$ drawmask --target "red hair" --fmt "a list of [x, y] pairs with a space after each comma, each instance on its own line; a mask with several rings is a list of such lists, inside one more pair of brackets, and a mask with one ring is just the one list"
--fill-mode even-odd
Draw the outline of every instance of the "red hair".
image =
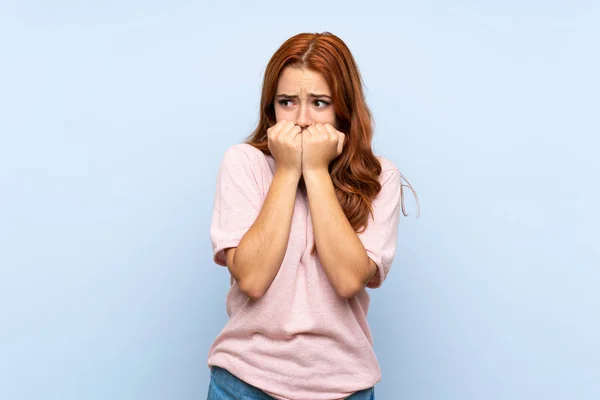
[[[372, 115], [366, 103], [360, 74], [356, 63], [349, 49], [341, 39], [328, 32], [322, 33], [300, 33], [286, 40], [272, 56], [265, 70], [260, 107], [260, 115], [258, 126], [245, 141], [269, 156], [267, 129], [276, 124], [274, 101], [279, 77], [284, 68], [289, 66], [309, 69], [323, 75], [332, 93], [333, 103], [339, 130], [346, 135], [343, 153], [329, 165], [329, 170], [338, 199], [349, 222], [357, 233], [363, 232], [367, 225], [369, 213], [372, 213], [372, 202], [381, 189], [379, 178], [382, 168], [372, 149], [373, 125]], [[404, 206], [403, 184], [400, 189], [403, 215], [407, 216]], [[410, 189], [416, 194], [411, 185], [407, 182]]]

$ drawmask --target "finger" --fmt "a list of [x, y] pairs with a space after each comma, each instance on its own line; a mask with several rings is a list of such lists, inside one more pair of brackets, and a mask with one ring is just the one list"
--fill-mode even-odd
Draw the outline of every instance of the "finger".
[[293, 140], [296, 140], [299, 135], [301, 136], [302, 132], [302, 130], [299, 126], [295, 125], [290, 132], [293, 134]]
[[312, 138], [312, 134], [306, 129], [303, 129], [301, 133], [302, 139], [302, 141], [303, 145], [308, 142], [308, 140]]
[[281, 133], [281, 134], [291, 136], [293, 135], [294, 136], [300, 132], [301, 132], [301, 128], [298, 126], [294, 124], [290, 126], [286, 125], [282, 128]]
[[296, 125], [295, 124], [293, 121], [286, 121], [282, 126], [280, 130], [280, 133], [285, 134], [290, 133]]
[[293, 121], [286, 121], [282, 126], [278, 132], [277, 131], [276, 136], [279, 140], [284, 141], [286, 141], [293, 137], [292, 135], [295, 133], [294, 130], [295, 125]]
[[273, 129], [270, 133], [273, 138], [283, 131], [286, 132], [289, 127], [294, 125], [293, 121], [285, 120], [281, 120], [275, 125], [274, 125]]
[[315, 128], [320, 135], [328, 136], [329, 134], [328, 130], [327, 129], [324, 124], [319, 124], [321, 123], [317, 124], [316, 124]]
[[330, 124], [325, 124], [324, 127], [327, 131], [328, 132], [335, 135], [337, 138], [338, 133], [342, 133], [337, 130]]
[[281, 120], [277, 122], [274, 125], [270, 126], [267, 130], [268, 133], [272, 133], [280, 129], [280, 128], [285, 122], [285, 120]]
[[337, 154], [340, 155], [343, 151], [344, 146], [345, 142], [345, 134], [341, 133], [342, 132], [337, 131], [338, 141], [337, 150]]
[[324, 126], [330, 135], [334, 135], [337, 141], [337, 154], [339, 155], [342, 153], [345, 141], [345, 134], [341, 132], [336, 129], [330, 124], [325, 124]]

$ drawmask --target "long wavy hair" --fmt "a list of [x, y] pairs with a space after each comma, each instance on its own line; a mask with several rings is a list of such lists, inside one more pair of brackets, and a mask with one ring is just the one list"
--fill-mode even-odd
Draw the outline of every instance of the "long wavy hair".
[[[329, 32], [322, 33], [300, 33], [286, 40], [272, 56], [265, 70], [260, 106], [260, 115], [258, 125], [245, 142], [262, 151], [265, 155], [271, 155], [268, 146], [267, 129], [276, 124], [274, 99], [279, 78], [284, 68], [289, 66], [308, 69], [322, 74], [331, 90], [338, 130], [345, 134], [343, 153], [328, 166], [337, 197], [346, 217], [355, 231], [360, 234], [367, 227], [369, 214], [373, 215], [372, 202], [382, 188], [379, 179], [382, 168], [372, 149], [372, 143], [374, 120], [365, 100], [362, 78], [354, 58], [345, 43], [337, 36]], [[404, 204], [404, 187], [410, 187], [416, 199], [416, 193], [408, 181], [402, 176], [408, 185], [401, 184], [401, 204], [403, 216], [407, 216]]]

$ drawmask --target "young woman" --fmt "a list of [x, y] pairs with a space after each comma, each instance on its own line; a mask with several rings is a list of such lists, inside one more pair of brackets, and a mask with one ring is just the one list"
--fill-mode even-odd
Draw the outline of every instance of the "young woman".
[[233, 145], [226, 151], [219, 172], [210, 232], [216, 264], [227, 267], [231, 276], [231, 287], [225, 301], [229, 319], [209, 350], [208, 365], [212, 368], [208, 400], [258, 399], [305, 400], [374, 399], [374, 385], [382, 378], [367, 319], [369, 296], [365, 288], [378, 288], [385, 279], [394, 258], [400, 209], [404, 212], [402, 175], [389, 160], [374, 155], [372, 149], [372, 117], [364, 98], [361, 78], [354, 59], [344, 42], [333, 34], [327, 32], [320, 34], [299, 34], [285, 41], [272, 57], [265, 71], [258, 126], [245, 143]]

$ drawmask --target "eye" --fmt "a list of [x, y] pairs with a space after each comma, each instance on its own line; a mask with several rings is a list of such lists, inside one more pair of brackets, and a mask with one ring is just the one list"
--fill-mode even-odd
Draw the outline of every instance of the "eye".
[[[330, 105], [330, 103], [326, 101], [322, 100], [316, 100], [312, 103], [318, 107], [316, 108], [324, 108]], [[282, 100], [278, 100], [278, 104], [283, 107], [287, 107], [292, 106], [287, 104], [289, 101], [289, 103], [293, 103], [293, 101], [288, 99], [280, 99]]]
[[286, 103], [289, 102], [291, 102], [291, 100], [283, 99], [281, 100], [279, 100], [278, 103], [279, 104], [283, 107], [287, 107]]

